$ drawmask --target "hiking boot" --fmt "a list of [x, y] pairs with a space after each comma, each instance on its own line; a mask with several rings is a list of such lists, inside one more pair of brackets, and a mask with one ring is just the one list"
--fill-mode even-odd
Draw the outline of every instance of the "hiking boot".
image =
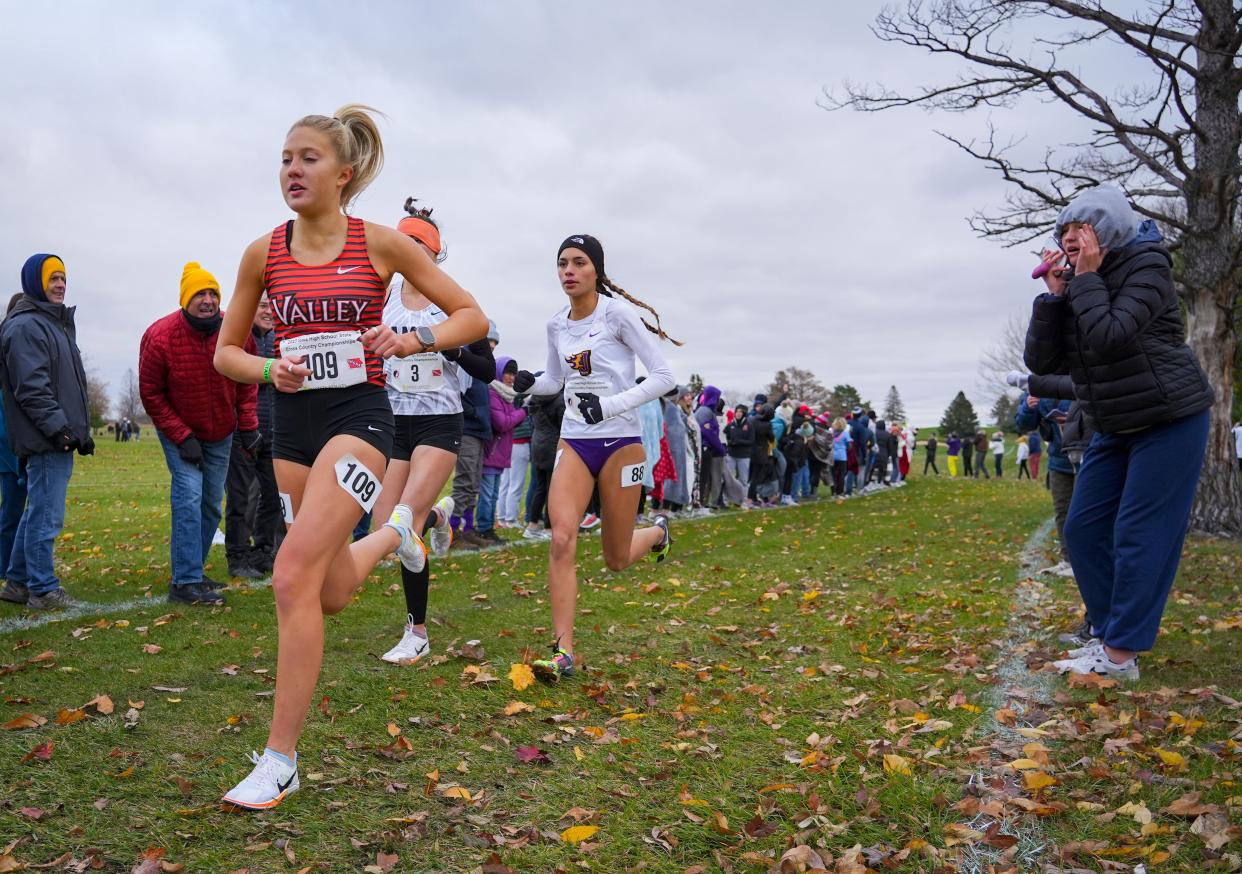
[[11, 581], [6, 581], [3, 589], [0, 589], [0, 600], [16, 604], [26, 604], [30, 596], [28, 588], [25, 585]]
[[252, 751], [250, 758], [255, 766], [251, 773], [225, 795], [221, 801], [247, 810], [265, 810], [276, 806], [287, 796], [298, 790], [299, 784], [296, 762], [290, 767], [266, 752], [261, 756]]
[[205, 582], [176, 585], [170, 585], [167, 600], [171, 603], [180, 603], [193, 605], [222, 606], [226, 603], [224, 596]]
[[472, 529], [462, 529], [455, 534], [452, 543], [452, 549], [459, 551], [470, 551], [477, 550], [486, 545], [486, 542], [480, 539], [476, 532]]
[[492, 546], [501, 544], [503, 541], [496, 533], [494, 529], [486, 531], [475, 531], [480, 540], [485, 541], [487, 545]]
[[63, 588], [59, 587], [41, 595], [30, 593], [26, 604], [29, 610], [39, 611], [70, 608], [80, 606], [80, 602], [75, 599]]

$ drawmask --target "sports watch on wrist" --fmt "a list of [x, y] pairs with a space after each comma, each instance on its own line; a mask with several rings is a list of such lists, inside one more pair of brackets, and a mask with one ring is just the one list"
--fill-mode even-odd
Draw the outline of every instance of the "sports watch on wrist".
[[437, 341], [434, 333], [430, 327], [424, 326], [420, 326], [415, 331], [415, 335], [422, 347], [420, 351], [425, 353], [434, 349]]

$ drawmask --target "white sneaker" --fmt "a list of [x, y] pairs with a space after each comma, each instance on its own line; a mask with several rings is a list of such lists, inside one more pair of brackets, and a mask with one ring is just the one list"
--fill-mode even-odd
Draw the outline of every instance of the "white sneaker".
[[381, 657], [383, 661], [395, 664], [412, 664], [429, 654], [430, 649], [428, 637], [414, 633], [412, 626], [407, 624], [404, 629], [403, 637], [396, 645]]
[[255, 766], [251, 773], [224, 796], [222, 801], [248, 810], [263, 810], [275, 807], [287, 796], [298, 790], [299, 784], [296, 763], [292, 766], [286, 765], [266, 752], [261, 756], [252, 751], [250, 758]]
[[405, 568], [415, 573], [420, 572], [426, 566], [427, 550], [421, 539], [415, 531], [412, 509], [408, 505], [398, 504], [389, 520], [383, 525], [396, 531], [402, 539], [396, 550], [396, 554]]
[[1068, 659], [1075, 659], [1092, 654], [1102, 649], [1104, 644], [1102, 640], [1098, 638], [1092, 638], [1085, 645], [1067, 650]]
[[1138, 658], [1134, 657], [1121, 663], [1112, 662], [1102, 646], [1095, 650], [1075, 658], [1056, 661], [1053, 664], [1060, 673], [1070, 672], [1080, 674], [1094, 673], [1109, 677], [1137, 682], [1139, 678]]
[[1038, 572], [1042, 575], [1054, 575], [1065, 576], [1067, 569], [1072, 577], [1072, 569], [1068, 561], [1062, 560], [1056, 564], [1042, 569]]
[[551, 539], [551, 533], [541, 528], [536, 528], [526, 527], [523, 531], [523, 538], [531, 540], [542, 540], [546, 541]]
[[455, 509], [455, 502], [451, 496], [446, 496], [436, 503], [434, 508], [440, 515], [442, 521], [436, 524], [430, 531], [430, 542], [432, 553], [441, 558], [448, 555], [452, 542], [453, 536], [450, 519]]
[[1072, 566], [1067, 560], [1062, 562], [1063, 567], [1059, 570], [1053, 572], [1059, 576], [1073, 579], [1075, 576]]

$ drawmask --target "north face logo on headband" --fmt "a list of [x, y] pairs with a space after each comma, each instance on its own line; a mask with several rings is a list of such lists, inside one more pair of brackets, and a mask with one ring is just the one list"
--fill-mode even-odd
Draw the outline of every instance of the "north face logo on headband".
[[569, 238], [571, 242], [581, 245], [585, 244], [585, 240], [581, 237], [575, 236]]

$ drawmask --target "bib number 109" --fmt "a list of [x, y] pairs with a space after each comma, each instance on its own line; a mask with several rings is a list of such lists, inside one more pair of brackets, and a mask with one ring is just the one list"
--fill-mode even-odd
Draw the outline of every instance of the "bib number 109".
[[339, 375], [339, 369], [337, 353], [331, 350], [310, 353], [306, 356], [305, 365], [311, 370], [310, 379], [316, 381], [337, 379]]
[[351, 453], [346, 453], [335, 465], [335, 473], [338, 484], [344, 490], [367, 512], [371, 511], [382, 489], [382, 485], [378, 477]]

